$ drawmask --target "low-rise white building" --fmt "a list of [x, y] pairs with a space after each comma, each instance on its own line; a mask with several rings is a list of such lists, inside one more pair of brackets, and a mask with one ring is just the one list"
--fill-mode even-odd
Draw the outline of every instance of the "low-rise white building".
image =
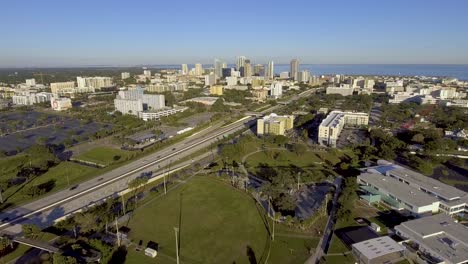
[[368, 125], [369, 120], [369, 116], [367, 113], [353, 112], [332, 111], [321, 123], [319, 127], [318, 136], [318, 143], [321, 145], [327, 145], [335, 148], [340, 133], [345, 125], [356, 126], [364, 126]]
[[404, 259], [404, 254], [405, 248], [392, 239], [388, 236], [384, 236], [363, 241], [358, 243], [352, 244], [352, 252], [356, 259], [356, 263], [363, 264], [395, 263], [400, 260]]
[[349, 86], [350, 85], [342, 85], [339, 87], [327, 87], [326, 92], [326, 94], [340, 94], [343, 96], [349, 96], [353, 94], [354, 90], [354, 88]]
[[395, 226], [395, 233], [399, 236], [404, 239], [404, 243], [413, 251], [417, 251], [418, 263], [438, 263], [455, 264], [468, 263], [468, 228], [465, 226], [456, 222], [448, 216], [444, 214], [435, 215], [405, 222], [399, 225]]
[[72, 103], [70, 98], [58, 98], [52, 97], [51, 100], [51, 106], [53, 110], [58, 111], [62, 111], [67, 110], [72, 108]]

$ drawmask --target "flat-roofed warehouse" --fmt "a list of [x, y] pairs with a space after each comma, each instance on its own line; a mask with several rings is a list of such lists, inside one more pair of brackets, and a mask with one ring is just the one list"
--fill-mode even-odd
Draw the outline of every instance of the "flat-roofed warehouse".
[[396, 242], [388, 236], [384, 236], [360, 242], [352, 245], [352, 252], [356, 259], [357, 263], [368, 264], [392, 263], [404, 258], [404, 254], [405, 248], [401, 245]]

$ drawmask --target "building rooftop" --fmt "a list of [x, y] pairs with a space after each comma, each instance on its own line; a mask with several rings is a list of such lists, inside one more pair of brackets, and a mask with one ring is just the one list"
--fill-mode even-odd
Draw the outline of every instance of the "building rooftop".
[[346, 115], [363, 116], [368, 116], [368, 114], [367, 113], [355, 112], [348, 112], [336, 111], [337, 110], [330, 112], [325, 119], [321, 122], [320, 126], [331, 127], [335, 127], [340, 123], [341, 119], [345, 117]]
[[460, 263], [468, 261], [468, 227], [455, 222], [451, 217], [445, 214], [439, 214], [431, 216], [405, 222], [395, 227], [398, 230], [409, 236], [411, 240], [413, 240], [424, 247], [429, 249], [446, 260], [449, 263]]
[[426, 206], [438, 201], [437, 198], [421, 191], [417, 190], [409, 185], [399, 181], [396, 179], [379, 174], [375, 173], [361, 173], [358, 177], [362, 180], [378, 188], [390, 193], [404, 202], [420, 207]]
[[392, 165], [386, 165], [369, 168], [371, 169], [367, 171], [374, 171], [386, 175], [393, 175], [401, 178], [411, 183], [419, 186], [433, 193], [444, 200], [449, 201], [453, 200], [455, 201], [461, 199], [468, 201], [468, 197], [467, 193], [463, 191], [449, 185], [443, 183], [437, 180], [406, 168], [402, 167], [398, 165], [390, 164]]
[[352, 247], [359, 251], [359, 252], [365, 256], [370, 260], [389, 254], [402, 251], [404, 250], [404, 247], [399, 244], [392, 239], [388, 236], [383, 236], [385, 237], [380, 237], [371, 239], [361, 242], [352, 245]]

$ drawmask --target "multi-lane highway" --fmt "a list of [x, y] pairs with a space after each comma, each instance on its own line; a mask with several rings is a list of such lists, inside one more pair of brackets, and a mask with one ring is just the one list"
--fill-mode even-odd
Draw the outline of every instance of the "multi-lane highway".
[[[153, 171], [157, 174], [164, 173], [164, 170], [179, 160], [207, 147], [222, 137], [243, 129], [247, 126], [252, 125], [253, 117], [245, 117], [237, 121], [228, 125], [224, 126], [217, 124], [166, 148], [108, 172], [96, 178], [79, 184], [72, 190], [68, 189], [57, 192], [40, 199], [0, 213], [1, 224], [0, 229], [13, 233], [19, 232], [19, 227], [15, 224], [28, 223], [33, 223], [42, 226], [50, 225], [53, 221], [93, 203], [117, 193], [127, 188], [129, 181], [136, 177], [140, 176], [142, 172], [149, 171]], [[185, 166], [191, 162], [191, 160], [179, 163], [173, 168]]]
[[[13, 233], [17, 233], [21, 231], [20, 223], [33, 223], [45, 227], [50, 225], [57, 219], [93, 204], [115, 194], [120, 192], [128, 187], [128, 182], [141, 175], [142, 172], [148, 171], [152, 171], [156, 174], [160, 174], [164, 173], [167, 167], [171, 167], [171, 164], [178, 164], [172, 168], [184, 167], [190, 164], [190, 160], [181, 163], [176, 162], [190, 155], [209, 146], [225, 136], [236, 132], [253, 125], [255, 121], [254, 117], [247, 116], [239, 120], [224, 126], [218, 123], [166, 148], [125, 165], [108, 172], [98, 177], [82, 183], [71, 189], [62, 190], [32, 202], [4, 211], [0, 213], [0, 230], [4, 232]], [[311, 90], [309, 90], [291, 98], [288, 102], [309, 95]], [[277, 105], [260, 112], [267, 113], [280, 108], [285, 105]]]

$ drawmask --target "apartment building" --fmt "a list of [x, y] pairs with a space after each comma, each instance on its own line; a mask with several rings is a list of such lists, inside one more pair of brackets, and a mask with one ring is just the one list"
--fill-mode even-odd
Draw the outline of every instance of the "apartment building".
[[321, 123], [319, 127], [318, 139], [319, 145], [327, 145], [332, 147], [336, 147], [337, 140], [344, 126], [346, 125], [359, 127], [368, 125], [369, 119], [369, 115], [366, 113], [356, 112], [352, 112], [332, 111]]
[[293, 128], [294, 116], [291, 115], [279, 116], [273, 113], [257, 120], [257, 135], [284, 135], [286, 131]]

